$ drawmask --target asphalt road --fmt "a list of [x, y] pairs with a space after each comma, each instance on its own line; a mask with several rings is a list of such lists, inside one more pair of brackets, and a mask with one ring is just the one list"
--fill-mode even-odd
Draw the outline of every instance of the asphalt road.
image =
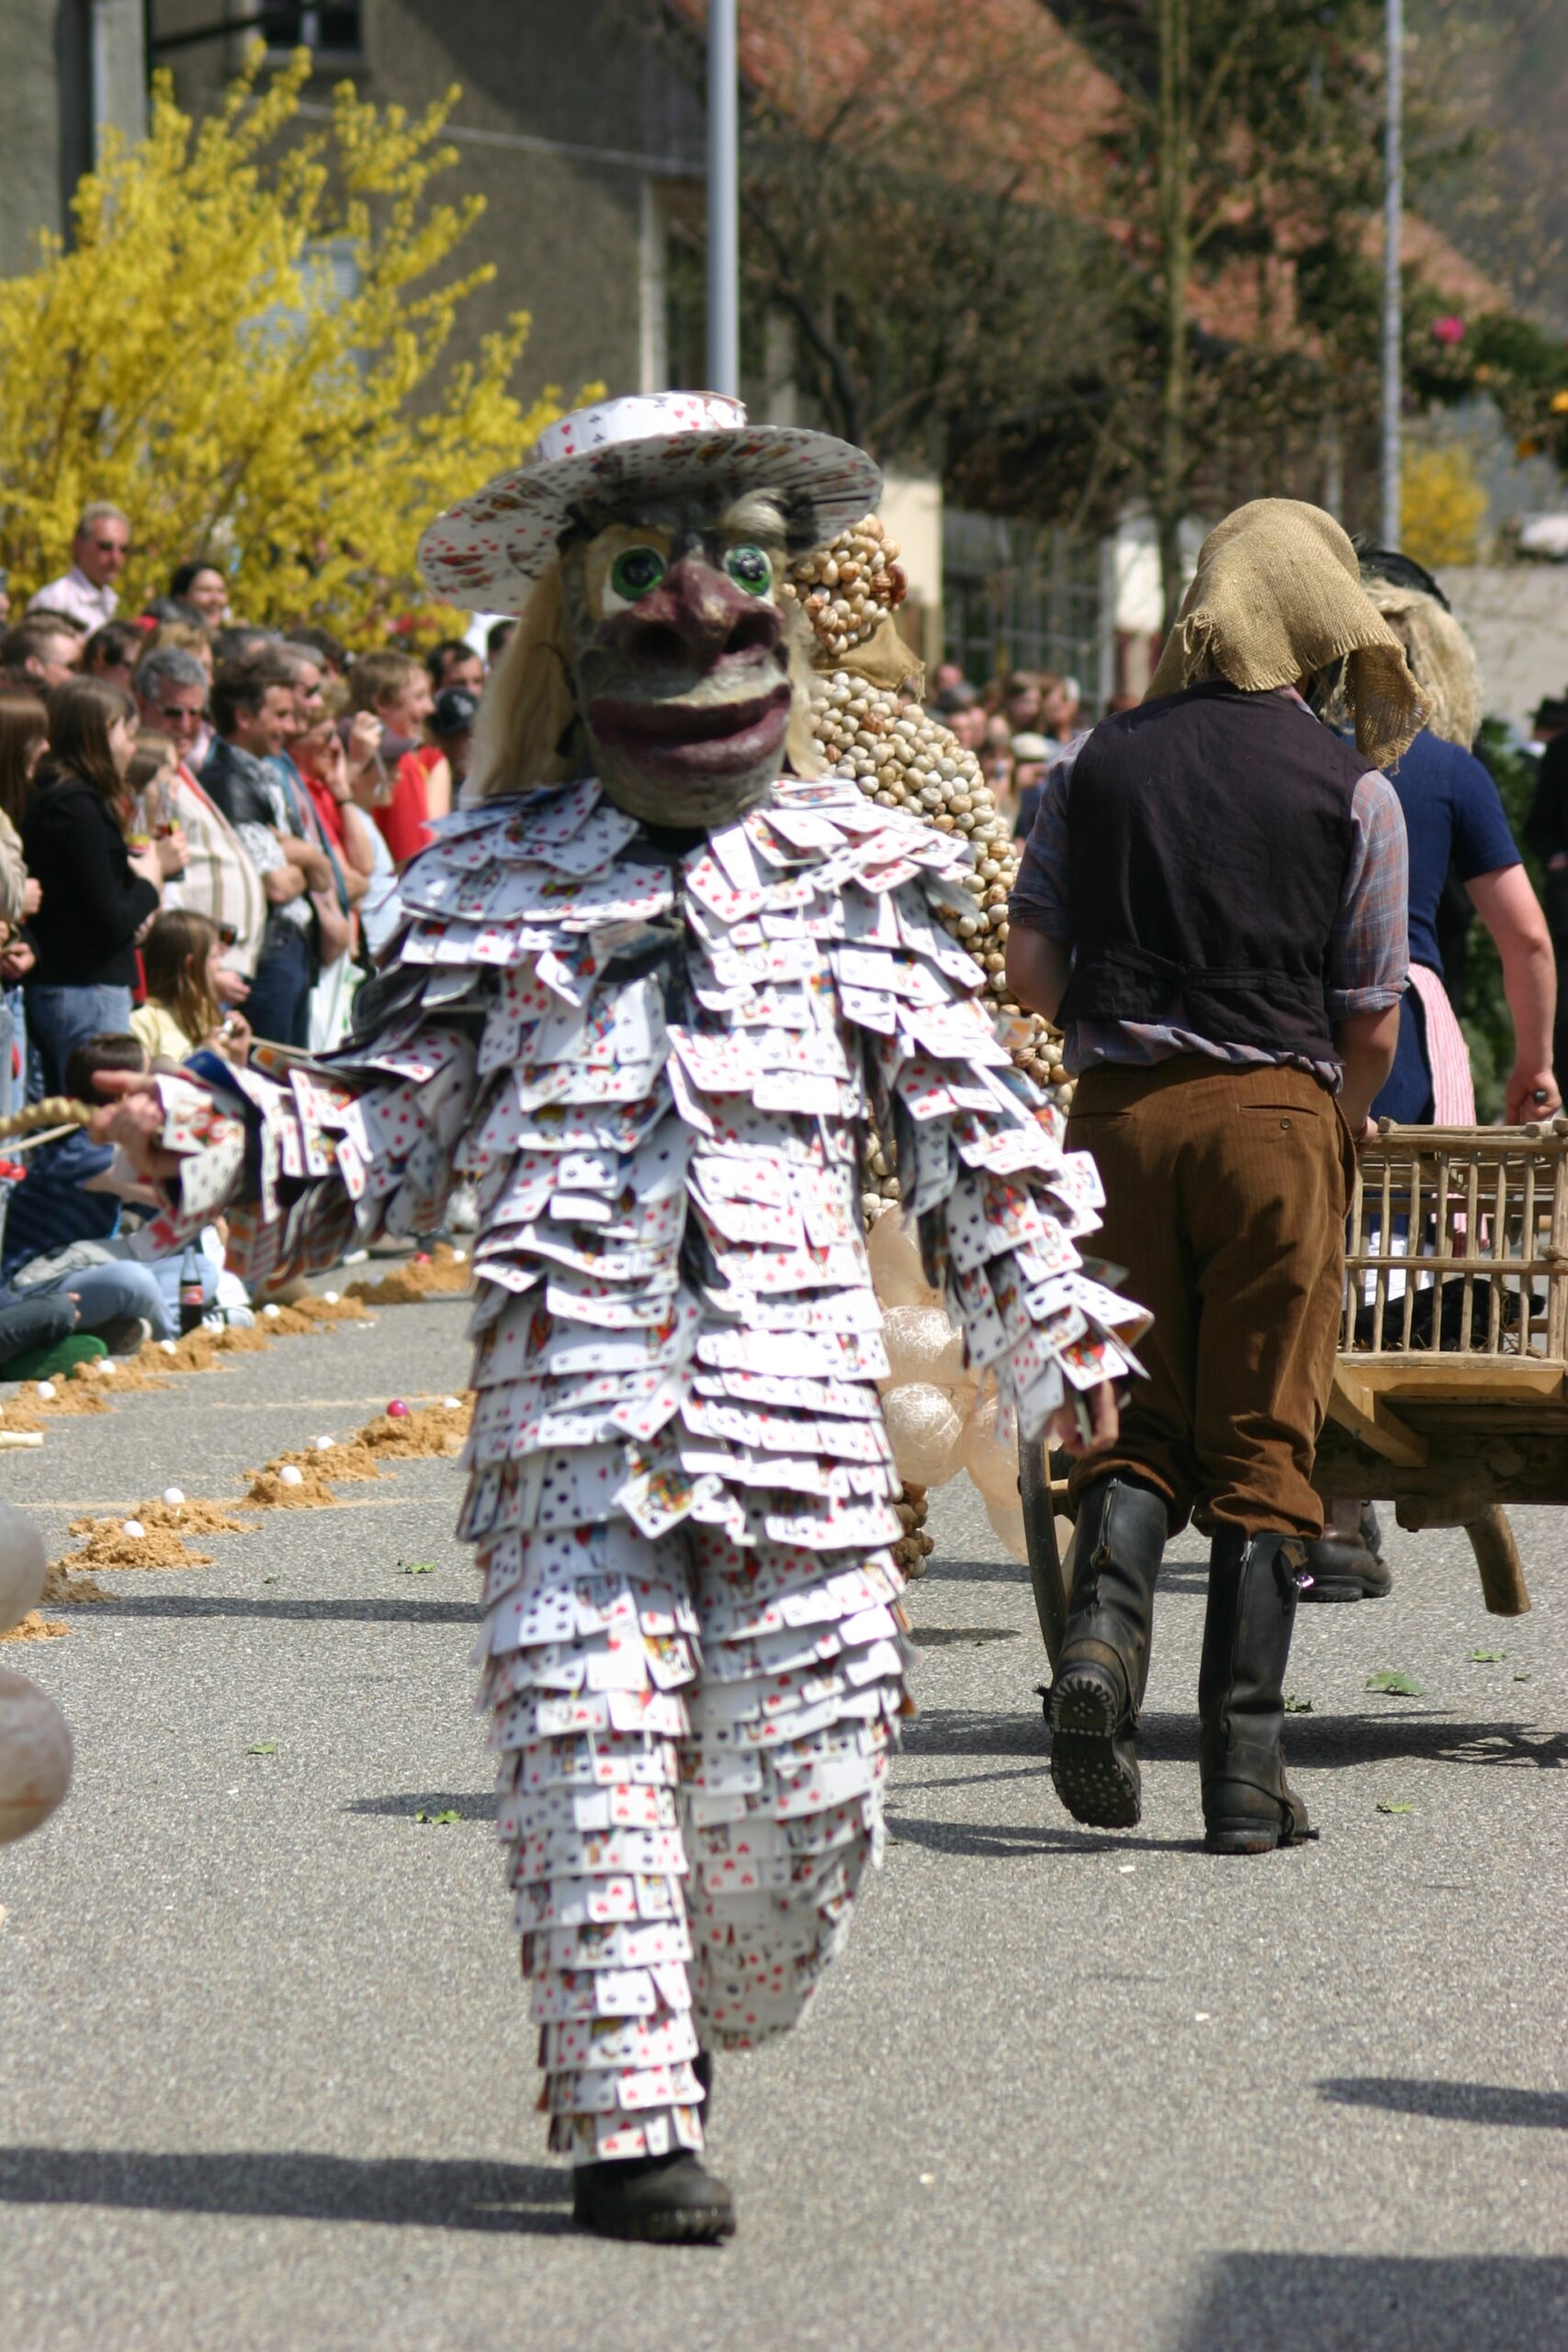
[[[1079, 1831], [1054, 1801], [1034, 1684], [1044, 1671], [1025, 1584], [961, 1492], [939, 1498], [935, 1570], [914, 1592], [920, 1710], [895, 1778], [888, 1862], [805, 2031], [771, 2051], [720, 2065], [715, 2152], [740, 2202], [741, 2233], [721, 2252], [606, 2247], [570, 2231], [566, 2172], [547, 2158], [480, 1730], [470, 1708], [471, 1573], [450, 1534], [459, 1477], [448, 1464], [412, 1463], [337, 1510], [272, 1514], [256, 1535], [214, 1539], [212, 1570], [101, 1577], [116, 1601], [73, 1612], [68, 1638], [0, 1650], [61, 1698], [78, 1746], [75, 1791], [51, 1826], [0, 1859], [0, 2344], [9, 2352], [199, 2352], [700, 2351], [749, 2346], [1162, 2352], [1535, 2352], [1568, 2343], [1568, 2062], [1563, 2022], [1568, 1597], [1562, 1529], [1547, 1512], [1519, 1518], [1536, 1611], [1510, 1623], [1486, 1618], [1461, 1537], [1393, 1537], [1391, 1601], [1301, 1612], [1290, 1752], [1322, 1843], [1264, 1861], [1213, 1861], [1200, 1851], [1193, 1704], [1202, 1603], [1195, 1544], [1179, 1545], [1161, 1604], [1147, 1712], [1145, 1822], [1125, 1837]], [[4, 1492], [41, 1513], [56, 1553], [71, 1508], [128, 1506], [174, 1481], [196, 1495], [234, 1493], [241, 1469], [320, 1431], [344, 1433], [396, 1392], [443, 1391], [463, 1377], [460, 1304], [387, 1310], [373, 1328], [297, 1341], [51, 1433], [41, 1453], [0, 1455]], [[1423, 1697], [1369, 1694], [1377, 1668], [1412, 1673]]]

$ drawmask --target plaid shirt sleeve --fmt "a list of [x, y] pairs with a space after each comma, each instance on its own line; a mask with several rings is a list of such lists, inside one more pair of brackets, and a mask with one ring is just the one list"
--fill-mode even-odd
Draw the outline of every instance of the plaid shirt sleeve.
[[1010, 922], [1068, 943], [1075, 934], [1066, 899], [1067, 810], [1068, 788], [1077, 754], [1088, 737], [1085, 729], [1047, 773], [1009, 902]]
[[1325, 1005], [1332, 1020], [1387, 1009], [1398, 1001], [1408, 984], [1407, 890], [1407, 846], [1403, 812], [1393, 787], [1376, 771], [1362, 775], [1356, 787], [1351, 808], [1352, 847], [1326, 963]]

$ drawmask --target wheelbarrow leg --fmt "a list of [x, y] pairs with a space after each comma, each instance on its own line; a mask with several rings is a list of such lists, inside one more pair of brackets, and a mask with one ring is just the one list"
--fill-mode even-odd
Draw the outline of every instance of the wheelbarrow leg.
[[1474, 1555], [1488, 1612], [1506, 1617], [1521, 1615], [1531, 1609], [1531, 1602], [1515, 1538], [1505, 1510], [1494, 1504], [1465, 1526]]
[[1025, 1442], [1021, 1433], [1019, 1451], [1021, 1499], [1036, 1612], [1049, 1662], [1054, 1669], [1065, 1634], [1071, 1572], [1071, 1548], [1064, 1560], [1058, 1539], [1050, 1467], [1042, 1441]]

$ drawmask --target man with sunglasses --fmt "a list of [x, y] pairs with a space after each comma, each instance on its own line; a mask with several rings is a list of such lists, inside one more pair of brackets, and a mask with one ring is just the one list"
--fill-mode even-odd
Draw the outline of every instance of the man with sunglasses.
[[226, 950], [220, 976], [220, 994], [231, 1004], [244, 1001], [259, 952], [268, 903], [259, 870], [237, 831], [202, 787], [194, 772], [195, 749], [204, 726], [208, 694], [207, 673], [197, 656], [181, 648], [167, 645], [144, 655], [132, 679], [142, 729], [166, 735], [175, 746], [178, 763], [170, 794], [172, 817], [187, 840], [186, 865], [179, 878], [165, 884], [164, 904], [204, 914], [218, 927]]
[[72, 566], [65, 574], [39, 588], [29, 600], [28, 611], [43, 608], [69, 616], [89, 632], [114, 619], [118, 599], [113, 583], [123, 571], [130, 549], [130, 526], [123, 513], [111, 503], [97, 502], [84, 509], [72, 543]]

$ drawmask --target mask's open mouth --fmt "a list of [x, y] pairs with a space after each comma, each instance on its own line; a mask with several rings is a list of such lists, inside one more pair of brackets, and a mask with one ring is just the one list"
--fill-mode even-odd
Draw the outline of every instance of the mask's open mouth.
[[743, 774], [773, 756], [782, 745], [788, 725], [791, 694], [788, 682], [782, 679], [765, 692], [716, 702], [700, 702], [680, 698], [633, 700], [608, 696], [592, 700], [587, 708], [588, 726], [598, 742], [637, 765], [656, 766], [673, 774]]

